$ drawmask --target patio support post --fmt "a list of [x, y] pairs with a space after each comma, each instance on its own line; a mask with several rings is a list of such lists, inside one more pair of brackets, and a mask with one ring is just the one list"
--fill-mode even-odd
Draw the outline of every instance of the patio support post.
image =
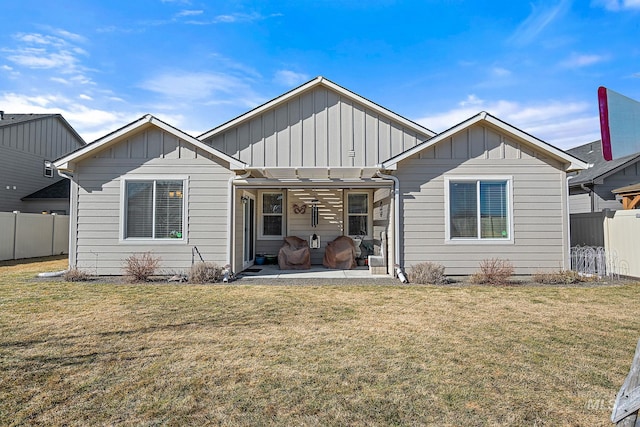
[[234, 232], [235, 229], [234, 224], [235, 188], [234, 181], [236, 180], [248, 178], [251, 174], [251, 172], [246, 172], [239, 175], [235, 175], [229, 178], [228, 183], [228, 207], [227, 236], [228, 239], [227, 262], [233, 272], [234, 268], [233, 264], [234, 258], [233, 254], [234, 246], [233, 242], [235, 237]]
[[400, 214], [400, 186], [399, 179], [392, 175], [383, 174], [379, 169], [376, 173], [377, 176], [383, 179], [392, 180], [394, 184], [393, 187], [393, 193], [394, 205], [392, 221], [393, 219], [393, 245], [394, 243], [393, 259], [390, 263], [392, 273], [395, 278], [397, 274], [394, 265], [402, 266], [400, 255], [400, 226], [399, 222]]

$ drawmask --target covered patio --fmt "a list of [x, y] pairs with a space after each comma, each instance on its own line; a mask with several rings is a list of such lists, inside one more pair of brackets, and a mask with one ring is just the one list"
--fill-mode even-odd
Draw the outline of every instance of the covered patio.
[[[260, 276], [296, 278], [300, 277], [335, 278], [373, 277], [392, 274], [391, 266], [393, 261], [394, 236], [393, 223], [394, 219], [393, 195], [394, 181], [375, 168], [345, 167], [299, 167], [295, 168], [250, 168], [230, 181], [232, 188], [231, 195], [235, 212], [233, 224], [235, 238], [233, 242], [234, 270], [243, 272], [246, 277]], [[256, 257], [276, 258], [284, 239], [294, 237], [308, 242], [311, 269], [299, 270], [281, 270], [275, 265], [256, 263]], [[323, 266], [323, 258], [328, 244], [340, 236], [348, 236], [354, 240], [360, 268], [349, 270], [336, 270]], [[376, 256], [375, 276], [367, 266], [362, 266], [369, 256]]]

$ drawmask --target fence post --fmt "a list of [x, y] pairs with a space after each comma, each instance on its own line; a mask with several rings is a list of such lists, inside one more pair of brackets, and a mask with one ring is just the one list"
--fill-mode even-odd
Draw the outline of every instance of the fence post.
[[55, 249], [55, 237], [57, 214], [55, 213], [50, 214], [53, 218], [52, 225], [51, 242], [51, 246], [50, 255], [55, 255], [54, 251]]
[[638, 386], [640, 382], [640, 341], [639, 339], [636, 349], [630, 371], [617, 395], [615, 403], [612, 412], [611, 421], [620, 427], [631, 427], [635, 426], [638, 419], [638, 411], [640, 408], [640, 387]]
[[21, 211], [13, 211], [14, 217], [14, 228], [13, 239], [12, 246], [13, 244], [12, 259], [15, 260], [16, 258], [16, 253], [17, 237], [18, 229], [17, 231], [18, 225], [18, 216], [20, 212]]

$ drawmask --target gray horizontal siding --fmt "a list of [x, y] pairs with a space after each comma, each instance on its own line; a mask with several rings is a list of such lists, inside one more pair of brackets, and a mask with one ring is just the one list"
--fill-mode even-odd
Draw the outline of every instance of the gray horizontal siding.
[[427, 134], [421, 134], [353, 102], [326, 88], [314, 88], [280, 105], [205, 141], [216, 149], [238, 158], [254, 167], [332, 167], [373, 166], [410, 148], [429, 138]]
[[[190, 267], [192, 248], [196, 245], [206, 261], [225, 265], [227, 255], [227, 197], [228, 179], [233, 175], [227, 169], [215, 163], [183, 141], [177, 141], [174, 137], [156, 129], [152, 129], [133, 136], [93, 158], [85, 160], [78, 165], [74, 178], [78, 185], [77, 206], [75, 218], [75, 247], [74, 254], [77, 267], [99, 274], [110, 275], [121, 275], [124, 261], [131, 254], [149, 251], [161, 258], [161, 270], [165, 272], [185, 271]], [[172, 242], [120, 242], [121, 231], [119, 222], [121, 201], [121, 179], [142, 175], [152, 175], [169, 178], [173, 176], [188, 176], [187, 202], [189, 207], [185, 243]], [[160, 157], [148, 157], [160, 153]], [[140, 157], [143, 152], [148, 158]]]
[[[490, 258], [508, 259], [515, 265], [517, 274], [530, 274], [539, 270], [560, 269], [566, 261], [565, 251], [567, 234], [565, 176], [557, 163], [541, 157], [529, 147], [483, 126], [475, 126], [434, 147], [400, 163], [396, 174], [399, 178], [403, 200], [401, 220], [403, 260], [406, 268], [423, 261], [437, 262], [444, 265], [448, 275], [469, 274], [476, 272], [481, 261]], [[481, 178], [491, 176], [512, 176], [513, 202], [513, 231], [514, 243], [472, 243], [462, 244], [445, 242], [445, 175], [449, 177], [461, 176]]]
[[587, 213], [591, 212], [591, 197], [589, 193], [584, 193], [580, 194], [571, 194], [569, 197], [570, 213], [573, 214], [583, 213]]

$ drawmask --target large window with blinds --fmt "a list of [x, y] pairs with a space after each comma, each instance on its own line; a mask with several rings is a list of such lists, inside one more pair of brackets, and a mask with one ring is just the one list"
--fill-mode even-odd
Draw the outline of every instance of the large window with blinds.
[[509, 188], [510, 180], [506, 179], [454, 179], [448, 181], [448, 239], [453, 240], [511, 240], [511, 216]]
[[184, 180], [127, 180], [124, 184], [124, 239], [183, 239], [184, 221]]

